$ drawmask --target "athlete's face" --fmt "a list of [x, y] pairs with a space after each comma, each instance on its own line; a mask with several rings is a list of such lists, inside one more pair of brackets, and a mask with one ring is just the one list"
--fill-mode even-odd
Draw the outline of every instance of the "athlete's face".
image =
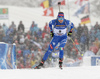
[[62, 23], [64, 19], [63, 17], [59, 17], [58, 20], [61, 24]]

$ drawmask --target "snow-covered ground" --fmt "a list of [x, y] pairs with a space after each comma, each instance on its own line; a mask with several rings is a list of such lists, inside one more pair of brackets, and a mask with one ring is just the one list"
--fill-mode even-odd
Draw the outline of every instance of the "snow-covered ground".
[[93, 67], [89, 66], [87, 67], [64, 67], [63, 70], [61, 70], [58, 68], [46, 68], [37, 70], [31, 69], [23, 69], [19, 70], [21, 69], [9, 70], [0, 70], [0, 79], [100, 79], [100, 66], [91, 66]]

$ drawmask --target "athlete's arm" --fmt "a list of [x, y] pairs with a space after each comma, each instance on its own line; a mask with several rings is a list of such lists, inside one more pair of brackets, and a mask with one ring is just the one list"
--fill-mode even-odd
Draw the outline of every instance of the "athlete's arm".
[[52, 26], [53, 25], [55, 24], [55, 20], [53, 20], [49, 22], [50, 32], [51, 37], [55, 36], [54, 35], [53, 31]]
[[53, 25], [55, 24], [55, 20], [51, 20], [49, 23], [50, 31], [53, 31], [52, 26]]
[[71, 37], [74, 26], [73, 22], [72, 24], [68, 19], [67, 22], [69, 30], [68, 29], [69, 33], [68, 31], [68, 36], [70, 36]]
[[72, 33], [74, 26], [74, 24], [68, 20], [66, 20], [68, 27], [68, 31], [71, 31]]

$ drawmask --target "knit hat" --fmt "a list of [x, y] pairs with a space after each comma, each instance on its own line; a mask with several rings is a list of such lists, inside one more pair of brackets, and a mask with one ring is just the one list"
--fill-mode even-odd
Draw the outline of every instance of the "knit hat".
[[63, 17], [64, 19], [64, 13], [63, 12], [59, 12], [58, 14], [58, 18]]

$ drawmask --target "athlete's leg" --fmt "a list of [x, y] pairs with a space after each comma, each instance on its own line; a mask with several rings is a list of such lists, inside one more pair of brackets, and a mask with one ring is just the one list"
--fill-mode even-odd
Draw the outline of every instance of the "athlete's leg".
[[48, 57], [51, 53], [58, 43], [59, 38], [56, 36], [55, 35], [49, 45], [48, 49], [43, 58], [44, 61], [47, 60]]
[[64, 51], [64, 46], [66, 45], [67, 39], [66, 37], [65, 39], [63, 39], [60, 43], [59, 49], [60, 53], [59, 54], [59, 58], [63, 59]]
[[63, 59], [64, 51], [64, 47], [66, 44], [67, 40], [67, 36], [61, 39], [63, 40], [60, 41], [59, 52], [60, 50], [59, 57], [59, 67], [62, 68]]
[[34, 68], [36, 69], [40, 69], [43, 65], [45, 61], [46, 61], [48, 57], [51, 53], [58, 43], [59, 39], [60, 38], [56, 36], [55, 35], [49, 45], [48, 49], [43, 58], [39, 65]]

